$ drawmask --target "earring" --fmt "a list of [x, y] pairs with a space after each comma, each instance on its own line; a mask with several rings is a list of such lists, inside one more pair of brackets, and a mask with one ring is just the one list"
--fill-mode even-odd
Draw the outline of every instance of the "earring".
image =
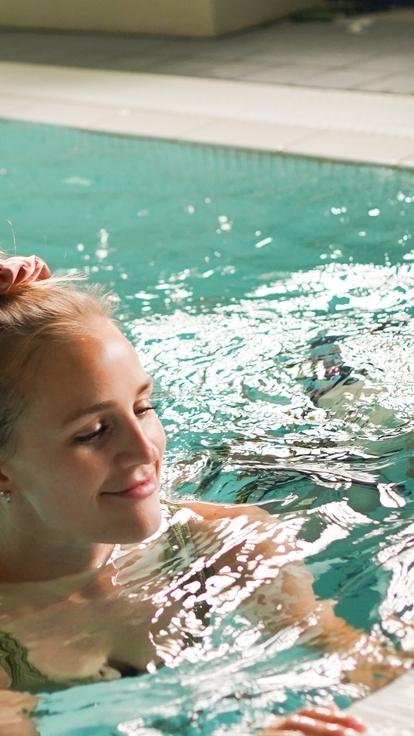
[[11, 495], [9, 491], [1, 491], [0, 494], [1, 497], [5, 498], [7, 503], [10, 504], [11, 502]]

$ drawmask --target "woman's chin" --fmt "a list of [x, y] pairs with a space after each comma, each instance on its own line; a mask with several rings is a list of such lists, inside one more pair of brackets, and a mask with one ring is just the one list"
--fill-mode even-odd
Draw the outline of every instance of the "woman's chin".
[[130, 544], [143, 542], [157, 533], [160, 528], [162, 517], [161, 506], [158, 499], [148, 499], [147, 503], [140, 503], [135, 515], [132, 511], [128, 524], [124, 526], [120, 535], [122, 538], [118, 539], [116, 543], [126, 544]]
[[159, 531], [161, 525], [162, 517], [161, 507], [159, 503], [157, 508], [151, 511], [148, 515], [145, 520], [145, 526], [140, 519], [141, 530], [140, 537], [141, 537], [138, 541], [143, 541], [151, 537]]
[[157, 489], [146, 498], [136, 499], [117, 494], [108, 494], [103, 496], [102, 509], [105, 521], [99, 537], [99, 542], [107, 544], [130, 544], [139, 543], [153, 536], [160, 528], [162, 517], [162, 513]]

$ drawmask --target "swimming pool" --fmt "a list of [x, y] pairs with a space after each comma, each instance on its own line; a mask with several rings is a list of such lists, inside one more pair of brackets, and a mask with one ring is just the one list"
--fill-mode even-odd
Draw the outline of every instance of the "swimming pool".
[[[356, 626], [369, 627], [391, 610], [412, 617], [412, 478], [406, 475], [409, 458], [407, 439], [413, 423], [412, 377], [414, 284], [413, 245], [414, 173], [376, 167], [352, 166], [232, 150], [103, 135], [46, 126], [2, 123], [0, 140], [1, 246], [12, 251], [14, 236], [20, 253], [38, 252], [55, 268], [80, 268], [113, 290], [120, 300], [120, 318], [144, 357], [145, 366], [156, 377], [158, 406], [169, 437], [163, 492], [169, 497], [196, 496], [206, 500], [269, 502], [272, 510], [306, 519], [305, 551], [318, 595], [338, 600], [336, 611]], [[341, 662], [333, 655], [319, 656], [278, 637], [235, 647], [240, 623], [229, 615], [218, 632], [211, 656], [136, 678], [103, 685], [89, 685], [46, 697], [38, 731], [43, 735], [83, 736], [241, 733], [257, 715], [267, 710], [287, 711], [310, 699], [317, 702], [333, 696], [343, 705], [362, 694], [357, 685], [340, 683]], [[300, 378], [309, 360], [310, 342], [323, 334], [335, 337], [343, 362], [365, 379], [370, 390], [354, 401], [350, 395], [329, 410], [313, 405]]]

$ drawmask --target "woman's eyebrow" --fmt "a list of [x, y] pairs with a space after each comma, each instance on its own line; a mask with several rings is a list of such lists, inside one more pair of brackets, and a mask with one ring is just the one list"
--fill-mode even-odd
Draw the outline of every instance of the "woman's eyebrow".
[[[114, 402], [110, 401], [104, 401], [76, 411], [69, 415], [62, 423], [62, 428], [86, 416], [105, 410], [114, 406]], [[143, 383], [138, 392], [138, 395], [142, 394], [150, 389], [151, 390], [153, 386], [153, 380], [149, 376], [148, 379]]]
[[113, 402], [109, 401], [105, 401], [76, 411], [67, 417], [62, 424], [63, 427], [87, 415], [96, 413], [103, 410], [107, 409], [113, 406]]

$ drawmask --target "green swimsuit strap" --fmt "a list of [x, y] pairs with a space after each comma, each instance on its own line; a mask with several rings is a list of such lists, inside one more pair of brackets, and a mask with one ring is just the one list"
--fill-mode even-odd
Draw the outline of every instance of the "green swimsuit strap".
[[20, 642], [7, 632], [0, 630], [0, 664], [11, 680], [11, 688], [16, 690], [29, 688], [38, 689], [45, 686], [49, 679], [39, 670], [28, 661], [28, 651]]
[[[197, 549], [188, 522], [177, 522], [170, 525], [165, 536], [164, 553], [167, 560], [172, 559], [176, 553], [187, 548], [194, 560], [197, 556]], [[206, 568], [195, 571], [190, 580], [199, 582], [200, 586], [198, 594], [206, 594], [206, 582], [209, 577], [215, 574], [214, 568], [211, 565]], [[207, 625], [210, 614], [210, 607], [206, 600], [202, 599], [195, 603], [194, 608], [197, 618]], [[182, 507], [178, 504], [168, 502], [164, 502], [169, 511], [172, 515]], [[186, 584], [190, 583], [187, 579]]]
[[40, 692], [45, 691], [55, 691], [82, 684], [96, 683], [98, 680], [93, 676], [72, 679], [65, 681], [55, 681], [42, 672], [35, 666], [31, 664], [28, 658], [29, 653], [26, 647], [13, 637], [10, 633], [0, 630], [0, 665], [6, 673], [10, 679], [10, 689], [20, 691]]
[[[170, 525], [165, 535], [166, 543], [164, 546], [165, 555], [167, 559], [171, 559], [175, 553], [186, 548], [194, 548], [194, 544], [190, 528], [188, 522], [178, 522]], [[164, 503], [171, 515], [180, 510], [181, 506], [170, 502], [164, 502]]]

